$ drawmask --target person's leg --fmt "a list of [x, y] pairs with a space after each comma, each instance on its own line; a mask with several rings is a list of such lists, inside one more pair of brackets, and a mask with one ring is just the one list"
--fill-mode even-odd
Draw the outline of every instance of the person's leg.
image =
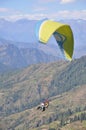
[[37, 108], [38, 109], [42, 109], [39, 105]]
[[43, 107], [42, 111], [45, 111], [45, 107]]

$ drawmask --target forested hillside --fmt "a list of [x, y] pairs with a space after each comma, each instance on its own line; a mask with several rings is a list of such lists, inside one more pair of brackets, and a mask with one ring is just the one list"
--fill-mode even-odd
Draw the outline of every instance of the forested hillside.
[[72, 61], [70, 64], [68, 64], [66, 68], [58, 73], [55, 73], [54, 77], [53, 75], [53, 80], [51, 82], [51, 88], [52, 86], [57, 88], [57, 93], [61, 93], [65, 91], [67, 91], [71, 89], [76, 87], [77, 86], [84, 84], [86, 84], [86, 56], [83, 56], [83, 57], [77, 60]]
[[[79, 59], [77, 59], [71, 62], [65, 61], [54, 62], [52, 63], [40, 64], [32, 65], [24, 69], [19, 70], [1, 74], [0, 77], [0, 127], [4, 129], [4, 125], [7, 129], [5, 130], [11, 129], [9, 130], [17, 128], [16, 129], [16, 130], [24, 128], [27, 130], [30, 128], [40, 127], [44, 124], [48, 125], [49, 123], [53, 123], [55, 120], [57, 125], [58, 124], [63, 127], [65, 123], [65, 126], [73, 114], [72, 121], [72, 122], [76, 120], [74, 118], [75, 114], [77, 117], [77, 112], [76, 110], [77, 108], [81, 115], [86, 109], [85, 110], [86, 103], [85, 98], [86, 100], [86, 56], [84, 56]], [[47, 111], [41, 116], [41, 112], [37, 111], [36, 108], [32, 108], [38, 105], [43, 99], [47, 99], [47, 98], [52, 101], [51, 105]], [[68, 114], [67, 116], [68, 109], [71, 109], [72, 113], [72, 115]], [[62, 121], [63, 123], [61, 124], [61, 119], [66, 121], [67, 122]], [[81, 118], [78, 118], [77, 121], [81, 121]], [[61, 118], [63, 114], [65, 118]], [[84, 117], [83, 118], [84, 121], [86, 118]], [[34, 121], [34, 125], [32, 125], [33, 123]]]

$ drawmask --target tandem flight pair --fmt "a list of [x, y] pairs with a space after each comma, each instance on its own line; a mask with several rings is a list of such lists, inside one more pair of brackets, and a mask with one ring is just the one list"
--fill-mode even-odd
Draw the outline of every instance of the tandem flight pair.
[[59, 47], [63, 55], [67, 60], [71, 61], [72, 59], [74, 48], [74, 39], [72, 30], [70, 26], [66, 24], [64, 24], [50, 20], [44, 19], [46, 20], [41, 20], [37, 23], [36, 30], [36, 34], [38, 41], [44, 44], [46, 44], [51, 36], [53, 35], [54, 36]]

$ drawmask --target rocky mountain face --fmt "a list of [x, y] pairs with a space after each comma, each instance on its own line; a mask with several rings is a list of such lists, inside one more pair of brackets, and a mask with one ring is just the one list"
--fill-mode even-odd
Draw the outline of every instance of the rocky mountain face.
[[25, 66], [25, 62], [22, 55], [21, 54], [18, 48], [15, 46], [11, 44], [6, 44], [4, 45], [0, 45], [0, 62], [4, 64], [5, 65], [6, 65], [12, 68], [15, 67], [16, 68], [20, 68], [24, 66]]

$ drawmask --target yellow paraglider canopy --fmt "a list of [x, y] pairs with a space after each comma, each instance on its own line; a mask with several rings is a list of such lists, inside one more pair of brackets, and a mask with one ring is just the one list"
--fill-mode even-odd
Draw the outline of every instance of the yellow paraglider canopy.
[[46, 21], [43, 21], [39, 27], [38, 31], [37, 29], [38, 35], [38, 37], [39, 41], [46, 44], [51, 36], [51, 35], [55, 35], [54, 36], [61, 50], [66, 58], [66, 59], [71, 60], [72, 60], [73, 51], [74, 47], [74, 40], [72, 31], [69, 25], [64, 24], [57, 22], [49, 20], [44, 20]]

